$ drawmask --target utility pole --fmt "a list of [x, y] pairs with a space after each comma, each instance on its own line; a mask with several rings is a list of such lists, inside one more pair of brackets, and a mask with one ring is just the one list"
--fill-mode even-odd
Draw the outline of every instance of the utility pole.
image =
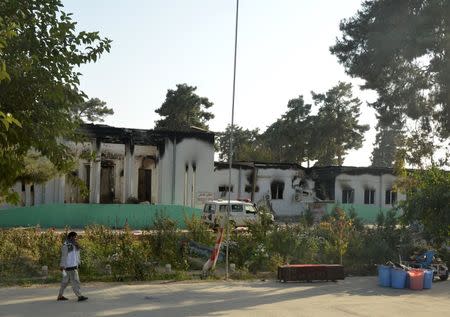
[[230, 135], [229, 146], [229, 171], [228, 194], [228, 207], [226, 219], [226, 279], [227, 281], [229, 277], [229, 242], [230, 234], [229, 221], [231, 209], [231, 177], [233, 154], [233, 143], [234, 121], [235, 93], [236, 71], [237, 47], [238, 25], [239, 0], [236, 0], [236, 6], [235, 29], [235, 35], [234, 58], [233, 85], [232, 94], [232, 100], [231, 123]]

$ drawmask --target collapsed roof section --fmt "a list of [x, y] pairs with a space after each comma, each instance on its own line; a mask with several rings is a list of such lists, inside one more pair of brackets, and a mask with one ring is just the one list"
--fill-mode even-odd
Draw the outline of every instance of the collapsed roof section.
[[[298, 164], [294, 163], [283, 163], [269, 162], [247, 161], [232, 161], [232, 168], [253, 169], [253, 168], [266, 169], [280, 169], [284, 170], [293, 169], [302, 170], [306, 171], [308, 169]], [[229, 169], [229, 162], [215, 162], [214, 164], [216, 170]]]
[[[343, 166], [323, 166], [317, 167], [315, 166], [307, 168], [295, 163], [260, 162], [256, 161], [232, 161], [232, 168], [252, 169], [253, 167], [264, 169], [274, 168], [283, 170], [290, 169], [302, 170], [308, 174], [312, 174], [314, 178], [321, 176], [334, 177], [341, 174], [358, 175], [368, 174], [375, 175], [394, 174], [393, 168], [383, 167], [365, 167]], [[229, 162], [215, 162], [215, 170], [229, 169]]]
[[80, 132], [90, 138], [95, 138], [101, 142], [117, 144], [131, 143], [135, 145], [147, 145], [160, 146], [167, 139], [177, 143], [181, 142], [184, 138], [195, 138], [209, 143], [214, 144], [214, 133], [193, 128], [187, 131], [159, 130], [134, 129], [126, 128], [114, 127], [106, 125], [92, 124], [83, 124], [80, 128]]

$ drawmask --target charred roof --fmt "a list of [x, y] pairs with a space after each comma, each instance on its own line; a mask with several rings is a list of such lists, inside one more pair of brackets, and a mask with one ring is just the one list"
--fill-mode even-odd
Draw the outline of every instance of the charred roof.
[[[294, 163], [283, 163], [271, 162], [249, 161], [236, 161], [232, 163], [232, 167], [234, 168], [251, 169], [255, 168], [264, 169], [268, 169], [270, 168], [287, 170], [288, 169], [306, 170], [307, 169], [298, 164]], [[216, 162], [214, 163], [216, 170], [227, 169], [229, 168], [229, 162]]]
[[169, 139], [178, 143], [185, 138], [194, 138], [213, 144], [214, 142], [214, 133], [205, 131], [200, 131], [197, 129], [193, 129], [185, 131], [178, 131], [158, 129], [158, 130], [135, 129], [115, 127], [97, 124], [83, 124], [80, 128], [80, 132], [88, 137], [95, 138], [104, 143], [121, 144], [131, 142], [135, 145], [152, 145], [156, 146], [160, 145], [165, 139]]

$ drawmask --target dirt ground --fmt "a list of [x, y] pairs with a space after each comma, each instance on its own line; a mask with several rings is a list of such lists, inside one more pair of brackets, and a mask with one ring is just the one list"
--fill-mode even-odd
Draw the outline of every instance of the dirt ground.
[[434, 283], [432, 289], [419, 291], [390, 289], [377, 286], [377, 277], [350, 277], [336, 283], [330, 282], [298, 283], [281, 283], [272, 280], [264, 281], [209, 281], [141, 283], [137, 284], [95, 283], [83, 284], [83, 293], [90, 298], [85, 302], [77, 302], [72, 290], [68, 288], [65, 294], [71, 300], [57, 303], [56, 296], [59, 286], [55, 284], [41, 286], [0, 288], [0, 316], [16, 317], [21, 316], [151, 316], [335, 316], [421, 316], [450, 316], [450, 281]]

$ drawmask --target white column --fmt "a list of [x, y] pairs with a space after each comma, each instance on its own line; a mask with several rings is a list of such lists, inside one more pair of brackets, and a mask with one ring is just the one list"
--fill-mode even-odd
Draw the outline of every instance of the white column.
[[25, 186], [25, 206], [31, 206], [31, 185], [27, 184]]
[[194, 208], [195, 208], [196, 200], [196, 165], [193, 165], [192, 168], [192, 182], [191, 199], [191, 207]]
[[58, 203], [65, 203], [65, 186], [66, 176], [64, 175], [59, 178], [59, 196]]
[[91, 141], [92, 149], [95, 153], [95, 157], [94, 161], [91, 161], [90, 166], [90, 197], [89, 199], [90, 203], [100, 203], [100, 188], [101, 166], [101, 144], [100, 140], [94, 139]]
[[43, 203], [42, 198], [43, 196], [42, 191], [44, 187], [44, 184], [35, 184], [34, 189], [34, 205], [40, 205]]
[[133, 180], [134, 168], [134, 144], [131, 142], [127, 142], [125, 145], [124, 171], [124, 193], [123, 202], [125, 203], [126, 201], [129, 197], [134, 195], [134, 184]]

